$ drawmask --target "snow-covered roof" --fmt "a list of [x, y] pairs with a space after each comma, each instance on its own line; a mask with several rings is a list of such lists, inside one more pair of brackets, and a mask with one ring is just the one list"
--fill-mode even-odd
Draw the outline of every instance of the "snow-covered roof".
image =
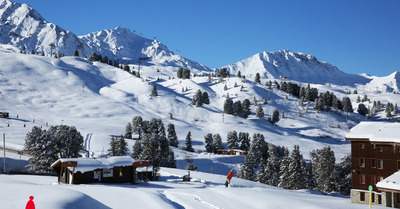
[[398, 171], [386, 178], [379, 182], [378, 182], [376, 186], [380, 189], [398, 190], [400, 191], [400, 171]]
[[136, 160], [133, 158], [129, 156], [113, 156], [115, 157], [101, 158], [63, 158], [59, 159], [50, 166], [52, 167], [56, 166], [58, 163], [73, 162], [77, 162], [77, 166], [75, 168], [75, 172], [79, 171], [83, 173], [83, 172], [92, 171], [96, 169], [112, 168], [118, 166], [131, 166]]
[[361, 122], [356, 126], [351, 129], [349, 133], [345, 136], [346, 138], [355, 139], [368, 139], [373, 142], [399, 142], [400, 144], [400, 123], [378, 122]]

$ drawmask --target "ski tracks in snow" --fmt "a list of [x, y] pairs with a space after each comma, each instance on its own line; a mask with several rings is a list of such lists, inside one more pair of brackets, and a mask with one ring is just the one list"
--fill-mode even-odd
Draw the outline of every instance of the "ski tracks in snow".
[[[182, 208], [192, 209], [190, 208], [204, 208], [205, 205], [209, 208], [214, 209], [222, 209], [222, 208], [218, 206], [206, 201], [205, 199], [200, 196], [193, 194], [181, 192], [165, 191], [160, 191], [161, 196], [162, 195], [177, 207], [175, 207], [179, 209]], [[193, 202], [196, 202], [201, 204], [193, 204]]]
[[86, 136], [84, 143], [84, 149], [88, 151], [90, 154], [90, 145], [93, 133], [88, 133]]

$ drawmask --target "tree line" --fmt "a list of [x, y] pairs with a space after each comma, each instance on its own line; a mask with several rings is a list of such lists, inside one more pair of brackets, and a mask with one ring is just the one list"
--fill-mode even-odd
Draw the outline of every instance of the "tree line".
[[261, 134], [254, 134], [251, 143], [249, 150], [244, 160], [244, 164], [239, 168], [238, 177], [241, 178], [283, 188], [292, 190], [307, 189], [316, 189], [323, 193], [329, 193], [334, 191], [342, 193], [344, 195], [349, 195], [351, 187], [351, 160], [349, 155], [344, 157], [341, 162], [336, 164], [334, 153], [328, 146], [321, 149], [314, 150], [310, 152], [310, 161], [306, 162], [301, 153], [298, 145], [295, 145], [291, 153], [286, 147], [276, 146], [273, 144], [265, 142], [265, 137]]

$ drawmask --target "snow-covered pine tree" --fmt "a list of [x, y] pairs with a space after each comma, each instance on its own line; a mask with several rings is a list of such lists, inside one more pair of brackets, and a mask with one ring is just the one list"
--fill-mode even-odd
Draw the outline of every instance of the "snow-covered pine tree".
[[335, 190], [346, 196], [350, 195], [350, 193], [352, 182], [352, 176], [351, 172], [352, 168], [351, 155], [347, 155], [342, 158], [340, 163], [336, 165], [336, 169], [335, 184]]
[[131, 157], [135, 159], [140, 159], [141, 154], [142, 150], [141, 146], [141, 142], [140, 140], [136, 140], [133, 146], [132, 150]]
[[168, 133], [168, 138], [170, 145], [174, 147], [178, 147], [179, 143], [176, 133], [174, 124], [170, 123], [169, 122], [167, 131]]
[[228, 149], [234, 149], [238, 148], [238, 138], [237, 133], [236, 131], [232, 131], [227, 133], [227, 145]]
[[331, 147], [324, 147], [324, 148], [310, 152], [310, 156], [312, 161], [313, 168], [313, 172], [315, 176], [315, 179], [317, 184], [317, 188], [320, 192], [325, 193], [330, 193], [334, 188], [333, 181], [334, 183], [334, 176], [333, 176], [335, 169], [335, 161], [334, 152], [329, 148]]
[[110, 148], [108, 150], [108, 155], [111, 156], [117, 156], [117, 142], [116, 138], [112, 137], [109, 144], [110, 146]]
[[56, 152], [58, 157], [61, 158], [74, 158], [79, 157], [79, 153], [83, 148], [83, 137], [77, 129], [73, 126], [61, 125], [57, 125], [59, 126], [51, 126], [48, 131], [49, 131], [52, 136], [52, 137], [56, 144], [55, 151]]
[[263, 158], [261, 158], [259, 166], [260, 169], [256, 172], [256, 181], [261, 183], [266, 184], [268, 183], [268, 179], [266, 175], [265, 174], [267, 170], [266, 171], [267, 167], [266, 169], [267, 160]]
[[254, 168], [255, 170], [255, 166], [256, 162], [253, 150], [252, 151], [251, 147], [248, 153], [245, 157], [243, 165], [240, 168], [238, 173], [238, 177], [244, 179], [248, 180], [255, 181], [257, 177]]
[[198, 90], [197, 90], [196, 94], [193, 96], [192, 105], [196, 105], [194, 106], [198, 107], [202, 106], [203, 102], [202, 93], [200, 89]]
[[284, 155], [280, 164], [279, 182], [278, 186], [283, 188], [285, 189], [289, 189], [290, 187], [289, 177], [290, 175], [289, 171], [290, 159], [289, 152], [287, 148], [285, 148]]
[[260, 119], [263, 119], [264, 117], [264, 111], [262, 107], [260, 106], [258, 106], [256, 110], [256, 117]]
[[186, 146], [185, 150], [187, 151], [194, 152], [194, 150], [192, 146], [191, 132], [189, 131], [186, 137], [186, 139], [185, 144]]
[[38, 173], [52, 173], [54, 172], [50, 167], [51, 164], [55, 162], [58, 158], [57, 154], [55, 151], [55, 146], [56, 146], [55, 142], [52, 138], [51, 134], [47, 131], [40, 128], [36, 126], [34, 126], [31, 131], [27, 133], [24, 146], [24, 151], [29, 154], [33, 156], [29, 159], [29, 163], [26, 167], [29, 172]]
[[250, 146], [250, 140], [249, 133], [245, 133], [241, 132], [239, 134], [239, 139], [240, 145], [239, 149], [240, 149], [247, 152], [249, 150]]
[[218, 150], [224, 149], [222, 142], [222, 140], [221, 136], [217, 133], [218, 134], [214, 134], [213, 137], [213, 152], [216, 153], [217, 153]]
[[132, 139], [133, 129], [132, 125], [129, 121], [127, 125], [126, 124], [125, 133], [125, 138], [130, 139]]
[[124, 137], [122, 135], [118, 138], [116, 138], [117, 149], [116, 150], [116, 155], [113, 156], [126, 156], [126, 154], [128, 150], [128, 145]]
[[212, 153], [213, 151], [213, 137], [211, 133], [208, 133], [205, 137], [204, 135], [205, 143], [205, 148], [208, 153]]
[[137, 133], [139, 137], [137, 138], [140, 140], [142, 136], [143, 132], [143, 118], [140, 116], [135, 116], [132, 121], [132, 125], [133, 131], [136, 135]]
[[267, 180], [265, 183], [269, 185], [276, 186], [279, 184], [279, 168], [280, 170], [279, 163], [280, 165], [279, 159], [277, 155], [276, 148], [276, 146], [272, 144], [269, 144], [268, 147], [268, 161], [267, 159], [266, 165], [263, 172], [265, 177]]
[[293, 150], [291, 154], [290, 161], [288, 169], [289, 175], [288, 179], [289, 185], [290, 185], [288, 189], [293, 190], [305, 189], [307, 180], [304, 171], [303, 165], [306, 164], [302, 161], [304, 161], [303, 157], [300, 153], [299, 146], [295, 145]]

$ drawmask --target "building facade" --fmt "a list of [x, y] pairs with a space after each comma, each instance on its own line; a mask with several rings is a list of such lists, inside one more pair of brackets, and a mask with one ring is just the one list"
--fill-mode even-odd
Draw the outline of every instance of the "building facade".
[[377, 186], [378, 182], [383, 182], [388, 177], [400, 170], [400, 123], [368, 122], [361, 122], [360, 124], [351, 129], [349, 134], [346, 135], [346, 140], [351, 142], [352, 172], [352, 180], [351, 201], [355, 203], [362, 203], [369, 204], [370, 198], [369, 186], [371, 185], [373, 189], [371, 194], [372, 204], [393, 207], [400, 207], [400, 193], [393, 190], [384, 189]]

